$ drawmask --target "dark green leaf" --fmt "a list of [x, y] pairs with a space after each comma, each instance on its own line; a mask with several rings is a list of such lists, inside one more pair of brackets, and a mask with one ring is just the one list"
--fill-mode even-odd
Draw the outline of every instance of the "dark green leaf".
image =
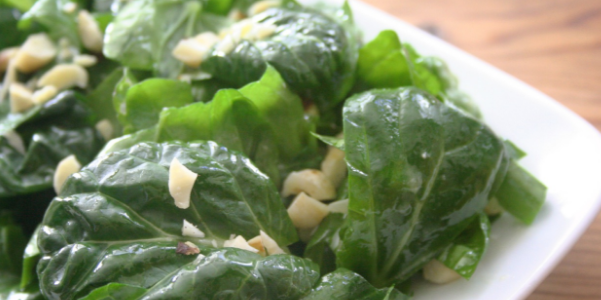
[[111, 283], [94, 290], [88, 295], [80, 300], [114, 300], [118, 299], [122, 300], [131, 299], [136, 299], [138, 298], [147, 292], [147, 289], [141, 287], [123, 284], [117, 283]]
[[349, 214], [341, 235], [342, 242], [336, 253], [338, 266], [351, 269], [366, 277], [377, 288], [399, 283], [407, 279], [447, 246], [468, 226], [474, 216], [486, 206], [492, 186], [502, 164], [507, 158], [503, 144], [487, 126], [419, 90], [412, 88], [402, 88], [395, 90], [376, 90], [354, 96], [346, 102], [344, 113], [344, 129], [346, 160], [349, 167]]
[[27, 36], [26, 32], [22, 32], [17, 29], [17, 22], [21, 16], [21, 12], [17, 9], [6, 7], [2, 7], [0, 4], [0, 32], [2, 33], [0, 37], [0, 49], [3, 49], [14, 46], [17, 46], [24, 42]]
[[124, 72], [122, 68], [117, 68], [96, 87], [86, 98], [86, 103], [92, 110], [99, 119], [104, 119], [109, 120], [113, 128], [114, 132], [113, 136], [120, 136], [122, 131], [121, 125], [118, 120], [116, 112], [113, 103], [113, 94], [118, 83], [122, 80], [123, 72]]
[[339, 149], [343, 151], [344, 151], [345, 146], [344, 142], [344, 138], [342, 138], [327, 136], [320, 135], [312, 132], [312, 135], [324, 143], [328, 145]]
[[345, 217], [345, 215], [337, 213], [331, 213], [322, 221], [308, 243], [303, 256], [311, 260], [320, 265], [320, 270], [322, 275], [332, 272], [336, 269], [336, 258], [334, 252], [338, 247], [340, 240], [340, 230], [343, 224]]
[[488, 218], [485, 213], [480, 213], [464, 231], [436, 258], [445, 265], [456, 272], [466, 279], [470, 279], [474, 272], [487, 248], [490, 237], [490, 223]]
[[[244, 157], [212, 142], [193, 144], [174, 142], [165, 144], [143, 143], [129, 149], [111, 153], [96, 160], [76, 175], [69, 178], [60, 197], [55, 198], [47, 212], [38, 241], [43, 256], [39, 269], [40, 281], [46, 296], [53, 299], [87, 295], [94, 288], [113, 282], [149, 288], [153, 286], [169, 289], [170, 278], [176, 278], [174, 273], [177, 269], [183, 276], [196, 268], [212, 268], [201, 264], [190, 264], [195, 258], [174, 253], [178, 241], [190, 240], [198, 245], [211, 245], [211, 238], [221, 241], [229, 238], [230, 234], [238, 234], [250, 239], [263, 230], [283, 247], [297, 240], [296, 233], [273, 183]], [[191, 197], [191, 207], [185, 210], [176, 207], [168, 189], [168, 168], [174, 157], [198, 175]], [[205, 239], [182, 237], [182, 223], [184, 219], [198, 226], [206, 235]], [[142, 283], [135, 278], [145, 278]], [[71, 282], [78, 277], [79, 283]]]
[[409, 300], [409, 297], [396, 290], [392, 287], [379, 289], [374, 288], [370, 283], [358, 274], [343, 268], [341, 268], [323, 277], [320, 282], [307, 297], [302, 300], [320, 300], [324, 299], [335, 300]]
[[52, 38], [57, 41], [65, 37], [73, 47], [80, 47], [80, 40], [78, 35], [76, 19], [76, 14], [68, 14], [63, 8], [65, 4], [69, 2], [69, 0], [38, 0], [23, 16], [19, 24], [19, 29], [29, 29], [35, 22], [45, 27]]
[[547, 188], [531, 174], [520, 166], [515, 160], [512, 160], [504, 180], [501, 186], [494, 196], [496, 197], [502, 207], [518, 219], [527, 224], [531, 224], [540, 210], [545, 201]]

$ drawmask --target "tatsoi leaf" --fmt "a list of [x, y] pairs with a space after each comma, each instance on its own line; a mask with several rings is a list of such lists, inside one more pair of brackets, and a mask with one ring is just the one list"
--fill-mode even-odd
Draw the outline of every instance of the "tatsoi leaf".
[[[211, 239], [226, 240], [232, 233], [249, 239], [264, 231], [283, 247], [297, 240], [296, 233], [273, 183], [243, 156], [211, 142], [188, 144], [174, 142], [165, 144], [142, 143], [130, 149], [114, 152], [96, 160], [68, 180], [60, 196], [54, 199], [46, 214], [38, 240], [43, 257], [39, 266], [40, 281], [45, 295], [51, 299], [63, 299], [86, 296], [93, 289], [111, 282], [136, 285], [145, 288], [156, 286], [166, 292], [170, 289], [171, 278], [182, 278], [181, 284], [187, 284], [187, 274], [197, 268], [202, 276], [215, 276], [220, 273], [206, 272], [211, 266], [193, 262], [196, 257], [176, 254], [177, 241], [191, 241], [199, 246], [211, 244]], [[168, 167], [175, 157], [198, 176], [191, 197], [190, 209], [176, 208], [168, 188]], [[206, 240], [182, 236], [183, 219], [199, 227], [206, 235]], [[188, 284], [195, 286], [194, 280], [203, 280], [201, 275]], [[70, 278], [82, 278], [76, 285]], [[297, 260], [283, 255], [282, 260]], [[145, 278], [143, 283], [134, 278]]]
[[123, 68], [122, 73], [120, 78], [115, 85], [112, 99], [114, 111], [117, 113], [117, 118], [122, 124], [127, 122], [126, 116], [127, 114], [127, 105], [126, 103], [127, 93], [131, 87], [138, 83], [138, 80], [131, 70], [128, 68]]
[[169, 79], [151, 78], [132, 86], [128, 89], [124, 104], [125, 104], [125, 114], [122, 115], [121, 120], [123, 124], [125, 133], [130, 133], [156, 125], [159, 119], [159, 115], [162, 110], [167, 107], [181, 107], [193, 102], [190, 85], [184, 82]]
[[415, 88], [402, 88], [394, 90], [376, 90], [356, 95], [347, 100], [344, 111], [344, 130], [346, 161], [349, 167], [349, 213], [342, 232], [341, 245], [336, 252], [338, 266], [351, 269], [365, 277], [376, 287], [383, 287], [402, 282], [416, 272], [426, 263], [451, 243], [470, 223], [474, 216], [486, 206], [492, 186], [499, 172], [500, 167], [507, 158], [503, 144], [487, 126]]
[[173, 49], [180, 40], [207, 31], [218, 31], [227, 20], [218, 16], [203, 12], [201, 2], [190, 0], [163, 1], [159, 0], [135, 0], [129, 2], [125, 7], [121, 9], [113, 21], [106, 30], [105, 45], [103, 49], [105, 56], [118, 61], [125, 66], [136, 69], [153, 70], [155, 74], [164, 77], [175, 78], [183, 70], [183, 64], [174, 58], [171, 53]]
[[324, 299], [337, 300], [410, 300], [409, 296], [404, 295], [393, 287], [378, 289], [374, 288], [370, 283], [358, 274], [343, 268], [341, 268], [323, 277], [319, 283], [308, 296], [302, 300], [320, 300]]
[[109, 120], [114, 130], [114, 136], [120, 136], [122, 129], [117, 117], [117, 113], [114, 108], [113, 101], [113, 96], [116, 86], [122, 79], [124, 70], [121, 68], [117, 68], [105, 79], [86, 97], [87, 101], [86, 102], [94, 112], [99, 120], [105, 119]]
[[335, 20], [316, 10], [290, 3], [280, 8], [272, 8], [252, 18], [255, 22], [276, 25], [275, 33], [267, 39], [253, 43], [245, 39], [237, 45], [234, 50], [226, 55], [216, 49], [200, 67], [218, 80], [229, 83], [232, 87], [237, 88], [256, 80], [264, 73], [267, 63], [273, 66], [282, 76], [292, 91], [298, 94], [304, 99], [312, 101], [317, 104], [322, 112], [330, 110], [343, 100], [354, 82], [354, 77], [358, 47], [351, 32]]
[[543, 205], [546, 197], [547, 188], [531, 174], [520, 166], [515, 160], [512, 160], [504, 180], [499, 189], [494, 195], [497, 199], [502, 207], [518, 219], [527, 224], [531, 224]]
[[136, 299], [146, 293], [147, 289], [141, 287], [123, 284], [117, 283], [111, 283], [101, 287], [93, 290], [90, 294], [80, 300], [108, 300], [119, 299], [123, 300], [130, 299]]
[[76, 19], [76, 14], [68, 14], [63, 8], [66, 3], [71, 2], [68, 0], [38, 0], [23, 16], [19, 24], [19, 29], [27, 29], [31, 27], [34, 22], [40, 24], [46, 28], [50, 36], [56, 41], [60, 40], [62, 38], [66, 38], [73, 47], [80, 47], [80, 40], [78, 35]]
[[339, 234], [345, 218], [344, 214], [335, 213], [331, 213], [321, 222], [307, 245], [303, 256], [310, 259], [319, 265], [322, 276], [336, 269], [336, 258], [334, 252], [338, 247], [340, 240]]
[[261, 115], [266, 119], [274, 133], [277, 142], [280, 155], [283, 160], [291, 160], [296, 158], [302, 152], [305, 147], [313, 148], [314, 152], [316, 145], [315, 140], [310, 134], [310, 125], [304, 118], [304, 111], [301, 99], [287, 88], [285, 83], [277, 71], [273, 67], [268, 67], [265, 73], [259, 81], [247, 85], [238, 91], [255, 104]]
[[264, 172], [270, 176], [274, 182], [279, 183], [280, 178], [278, 169], [279, 155], [276, 140], [270, 126], [253, 103], [236, 90], [221, 90], [210, 103], [196, 103], [180, 108], [170, 108], [161, 112], [157, 135], [157, 141], [166, 141], [179, 140], [183, 141], [212, 140], [230, 149], [243, 152]]
[[344, 151], [345, 145], [344, 138], [333, 137], [320, 135], [315, 133], [312, 133], [312, 135], [321, 141], [326, 144]]
[[440, 261], [446, 266], [459, 274], [466, 279], [470, 279], [474, 272], [487, 248], [490, 237], [490, 223], [488, 218], [484, 213], [480, 213], [472, 222], [437, 258]]
[[412, 82], [409, 71], [406, 58], [402, 50], [402, 45], [395, 31], [385, 30], [380, 33], [375, 39], [364, 46], [359, 52], [359, 58], [357, 68], [358, 79], [363, 81], [371, 87], [376, 88], [394, 88], [404, 86], [409, 86]]

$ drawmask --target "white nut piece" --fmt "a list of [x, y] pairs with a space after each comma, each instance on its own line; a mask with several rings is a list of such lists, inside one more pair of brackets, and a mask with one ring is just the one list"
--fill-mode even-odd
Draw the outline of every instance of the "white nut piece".
[[26, 111], [33, 107], [35, 104], [32, 99], [33, 95], [32, 92], [23, 85], [19, 83], [12, 83], [9, 88], [9, 95], [10, 99], [11, 113], [21, 113]]
[[205, 32], [193, 38], [181, 40], [173, 50], [172, 55], [178, 60], [184, 63], [185, 65], [196, 68], [202, 63], [203, 59], [207, 56], [211, 49], [220, 39], [212, 32]]
[[236, 47], [238, 42], [235, 39], [232, 34], [227, 34], [217, 45], [215, 51], [219, 52], [222, 55], [226, 55], [233, 51]]
[[336, 198], [336, 190], [330, 179], [325, 176], [320, 170], [307, 169], [297, 172], [290, 173], [284, 182], [282, 194], [285, 197], [299, 194], [303, 192], [318, 200], [328, 200]]
[[58, 89], [52, 85], [48, 85], [34, 92], [32, 98], [33, 102], [37, 105], [39, 105], [43, 104], [53, 98], [58, 94]]
[[74, 63], [83, 67], [90, 67], [95, 65], [98, 61], [96, 56], [92, 55], [85, 54], [81, 54], [76, 56], [73, 58], [73, 63]]
[[190, 205], [191, 193], [196, 179], [198, 175], [187, 168], [183, 164], [182, 165], [176, 157], [171, 163], [169, 170], [169, 179], [168, 183], [169, 189], [171, 195], [174, 199], [175, 205], [179, 208], [183, 209], [187, 209]]
[[75, 12], [77, 8], [77, 4], [73, 2], [68, 2], [63, 5], [62, 10], [67, 13], [70, 14]]
[[300, 193], [291, 204], [287, 210], [289, 216], [296, 228], [301, 229], [311, 229], [317, 227], [321, 222], [329, 213], [328, 206], [315, 199], [308, 196], [304, 193]]
[[345, 152], [329, 145], [327, 154], [325, 158], [321, 164], [321, 169], [325, 176], [329, 178], [332, 183], [337, 187], [341, 184], [345, 177], [347, 172], [347, 167], [345, 159]]
[[426, 280], [435, 283], [440, 284], [444, 284], [452, 282], [457, 280], [461, 278], [461, 277], [458, 273], [444, 265], [443, 263], [436, 259], [433, 259], [425, 265], [423, 269], [423, 275]]
[[205, 233], [203, 232], [195, 226], [186, 220], [184, 218], [183, 222], [182, 231], [182, 236], [192, 237], [199, 238], [203, 238], [205, 237]]
[[260, 24], [255, 24], [250, 32], [246, 33], [243, 37], [244, 38], [253, 41], [257, 41], [262, 40], [269, 37], [274, 34], [277, 29], [277, 26], [269, 24], [258, 23]]
[[0, 72], [3, 72], [7, 70], [8, 66], [10, 60], [16, 56], [20, 48], [16, 47], [10, 47], [12, 48], [7, 48], [0, 51]]
[[36, 71], [49, 63], [54, 59], [57, 53], [57, 49], [46, 33], [42, 33], [30, 35], [20, 49], [14, 58], [16, 67], [20, 72], [29, 73]]
[[265, 248], [263, 244], [261, 236], [260, 235], [248, 240], [248, 244], [252, 247], [256, 249], [261, 256], [267, 256], [267, 253]]
[[239, 21], [246, 18], [246, 16], [243, 12], [238, 9], [232, 9], [228, 15], [228, 18], [234, 21]]
[[13, 148], [18, 152], [24, 155], [25, 155], [26, 151], [23, 140], [22, 139], [20, 135], [16, 132], [12, 130], [4, 133], [3, 135], [6, 139], [9, 145]]
[[336, 213], [347, 214], [348, 212], [349, 200], [347, 199], [343, 200], [341, 200], [333, 202], [328, 205], [328, 210], [329, 208], [330, 213]]
[[112, 125], [109, 120], [105, 119], [104, 119], [100, 121], [95, 125], [96, 130], [101, 134], [106, 141], [111, 140], [114, 133], [114, 130]]
[[248, 16], [253, 16], [263, 12], [270, 8], [277, 7], [281, 5], [281, 1], [277, 0], [264, 0], [266, 1], [261, 1], [257, 2], [250, 7], [248, 11]]
[[68, 89], [76, 86], [84, 89], [87, 86], [89, 77], [87, 71], [81, 66], [74, 64], [59, 64], [50, 69], [41, 77], [37, 83], [38, 87], [53, 86], [57, 89], [60, 90]]
[[56, 194], [60, 194], [62, 190], [64, 184], [68, 177], [77, 172], [81, 169], [81, 165], [77, 159], [74, 155], [70, 155], [59, 162], [55, 171], [53, 181], [53, 186]]
[[102, 51], [103, 43], [103, 35], [97, 22], [94, 18], [89, 12], [85, 10], [81, 10], [78, 14], [77, 18], [78, 26], [78, 30], [79, 36], [85, 48], [93, 52], [98, 53]]
[[240, 235], [239, 235], [233, 239], [228, 240], [224, 242], [224, 248], [237, 248], [257, 253], [259, 252], [259, 250], [249, 245], [249, 243]]
[[253, 248], [258, 249], [258, 253], [263, 256], [279, 254], [286, 254], [273, 239], [263, 231], [261, 230], [259, 235], [249, 240], [248, 242]]

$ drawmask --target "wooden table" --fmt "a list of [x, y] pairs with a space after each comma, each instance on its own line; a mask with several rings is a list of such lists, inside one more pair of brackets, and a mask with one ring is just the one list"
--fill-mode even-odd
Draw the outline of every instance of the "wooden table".
[[[427, 29], [449, 42], [511, 74], [554, 98], [592, 123], [597, 129], [601, 130], [601, 0], [595, 0], [385, 0], [363, 0], [417, 26]], [[601, 215], [599, 215], [584, 235], [559, 265], [527, 300], [601, 300]]]

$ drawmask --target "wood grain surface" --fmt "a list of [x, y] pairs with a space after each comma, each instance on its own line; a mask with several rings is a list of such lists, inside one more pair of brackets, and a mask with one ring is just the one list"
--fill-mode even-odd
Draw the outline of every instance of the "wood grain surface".
[[[464, 50], [490, 63], [542, 91], [577, 113], [601, 130], [601, 0], [390, 0], [361, 0], [415, 25], [422, 27]], [[601, 300], [601, 215], [598, 215], [592, 225], [558, 266], [527, 300]]]

